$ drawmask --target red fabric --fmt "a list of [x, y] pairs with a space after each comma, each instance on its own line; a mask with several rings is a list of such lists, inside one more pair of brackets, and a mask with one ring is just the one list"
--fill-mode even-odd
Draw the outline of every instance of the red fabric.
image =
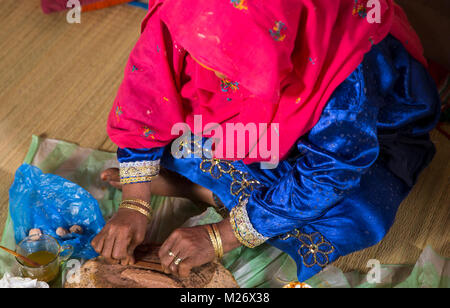
[[[108, 121], [108, 132], [112, 140], [121, 148], [151, 148], [165, 146], [178, 136], [170, 131], [177, 122], [187, 122], [194, 132], [194, 115], [203, 115], [203, 126], [208, 122], [219, 123], [225, 133], [227, 124], [240, 123], [244, 124], [279, 123], [279, 130], [272, 127], [272, 131], [258, 130], [258, 141], [246, 147], [246, 163], [266, 160], [255, 145], [265, 142], [271, 144], [271, 136], [279, 136], [279, 156], [276, 160], [285, 158], [293, 144], [317, 123], [324, 107], [335, 89], [354, 71], [373, 44], [377, 44], [390, 33], [397, 37], [416, 59], [426, 64], [419, 39], [410, 26], [403, 11], [390, 0], [381, 0], [381, 23], [369, 23], [362, 12], [358, 10], [354, 0], [274, 0], [267, 2], [244, 0], [192, 0], [188, 2], [176, 0], [158, 0], [143, 23], [141, 37], [131, 54], [121, 86]], [[219, 85], [221, 81], [212, 73], [193, 61], [192, 57], [214, 70], [225, 74], [231, 82], [238, 84], [239, 90], [230, 97], [224, 94]], [[226, 144], [228, 148], [237, 144], [228, 143], [225, 135], [219, 148]], [[356, 4], [366, 5], [367, 1], [357, 1]], [[242, 157], [225, 157], [229, 159], [242, 159]]]

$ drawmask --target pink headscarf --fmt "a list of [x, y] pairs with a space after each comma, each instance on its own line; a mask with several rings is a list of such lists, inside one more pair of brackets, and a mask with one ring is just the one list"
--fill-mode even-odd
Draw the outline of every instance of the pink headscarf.
[[[212, 121], [220, 124], [225, 132], [225, 123], [256, 123], [279, 123], [279, 128], [274, 132], [279, 138], [279, 159], [285, 158], [296, 141], [316, 124], [327, 102], [335, 89], [353, 72], [373, 45], [378, 43], [390, 33], [399, 39], [415, 58], [426, 64], [419, 39], [410, 26], [403, 11], [390, 0], [370, 1], [380, 3], [381, 23], [368, 23], [367, 14], [372, 9], [366, 5], [368, 1], [348, 0], [278, 0], [264, 1], [242, 0], [192, 0], [188, 2], [175, 0], [156, 0], [142, 25], [142, 34], [131, 54], [123, 81], [108, 120], [108, 132], [111, 139], [121, 148], [151, 148], [165, 146], [179, 136], [170, 134], [174, 124], [180, 122], [188, 123], [193, 130], [194, 115], [202, 114], [203, 125]], [[255, 144], [246, 147], [246, 163], [265, 160], [257, 151]], [[220, 80], [210, 71], [199, 65], [192, 57], [209, 67], [226, 75], [228, 80]], [[261, 129], [258, 133], [259, 141], [264, 135], [270, 145], [270, 133]], [[221, 143], [227, 144], [225, 135]]]

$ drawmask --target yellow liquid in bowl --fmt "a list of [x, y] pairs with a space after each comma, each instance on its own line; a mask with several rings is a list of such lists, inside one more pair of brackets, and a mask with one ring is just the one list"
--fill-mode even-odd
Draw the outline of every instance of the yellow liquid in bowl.
[[[34, 261], [42, 265], [47, 265], [53, 261], [56, 257], [56, 255], [50, 252], [46, 251], [37, 251], [26, 256], [31, 260]], [[27, 266], [29, 266], [33, 267], [33, 266], [28, 264], [25, 262]]]
[[25, 268], [23, 268], [22, 272], [25, 276], [30, 278], [37, 279], [40, 281], [49, 282], [55, 279], [59, 272], [59, 262], [57, 259], [57, 255], [47, 251], [38, 251], [27, 255], [27, 259], [28, 258], [40, 264], [40, 267], [34, 267], [31, 265], [24, 262]]

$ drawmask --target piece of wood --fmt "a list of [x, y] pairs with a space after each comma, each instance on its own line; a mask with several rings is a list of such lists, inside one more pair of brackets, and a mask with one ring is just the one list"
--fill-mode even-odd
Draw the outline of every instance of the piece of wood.
[[238, 288], [238, 285], [231, 273], [220, 264], [215, 262], [206, 264], [200, 267], [193, 269], [189, 277], [183, 279], [146, 268], [137, 268], [133, 266], [124, 266], [116, 264], [107, 264], [95, 259], [87, 261], [80, 269], [80, 281], [72, 283], [67, 282], [64, 287], [67, 288]]
[[84, 288], [88, 287], [101, 288], [132, 288], [136, 287], [153, 288], [234, 288], [239, 287], [230, 272], [220, 264], [216, 262], [209, 263], [193, 269], [188, 278], [181, 278], [165, 274], [162, 269], [158, 255], [160, 246], [156, 245], [144, 245], [136, 249], [135, 255], [136, 263], [132, 265], [124, 266], [117, 264], [110, 264], [103, 262], [101, 258], [89, 261], [81, 267], [81, 278], [79, 283], [66, 283], [65, 288]]
[[135, 268], [146, 269], [155, 271], [163, 273], [164, 271], [161, 264], [160, 263], [156, 263], [143, 261], [139, 261], [132, 265], [131, 266]]

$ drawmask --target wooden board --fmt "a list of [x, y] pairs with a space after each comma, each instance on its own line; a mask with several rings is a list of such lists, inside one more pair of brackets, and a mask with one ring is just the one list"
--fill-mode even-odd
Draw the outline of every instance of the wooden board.
[[64, 288], [169, 288], [238, 288], [238, 285], [231, 273], [220, 264], [216, 262], [209, 263], [193, 269], [187, 278], [180, 278], [162, 273], [160, 269], [155, 270], [155, 266], [158, 267], [159, 263], [158, 251], [159, 247], [154, 246], [150, 246], [136, 256], [137, 263], [135, 265], [125, 266], [108, 264], [100, 259], [90, 260], [81, 267], [81, 274], [80, 281], [75, 283], [66, 283]]

